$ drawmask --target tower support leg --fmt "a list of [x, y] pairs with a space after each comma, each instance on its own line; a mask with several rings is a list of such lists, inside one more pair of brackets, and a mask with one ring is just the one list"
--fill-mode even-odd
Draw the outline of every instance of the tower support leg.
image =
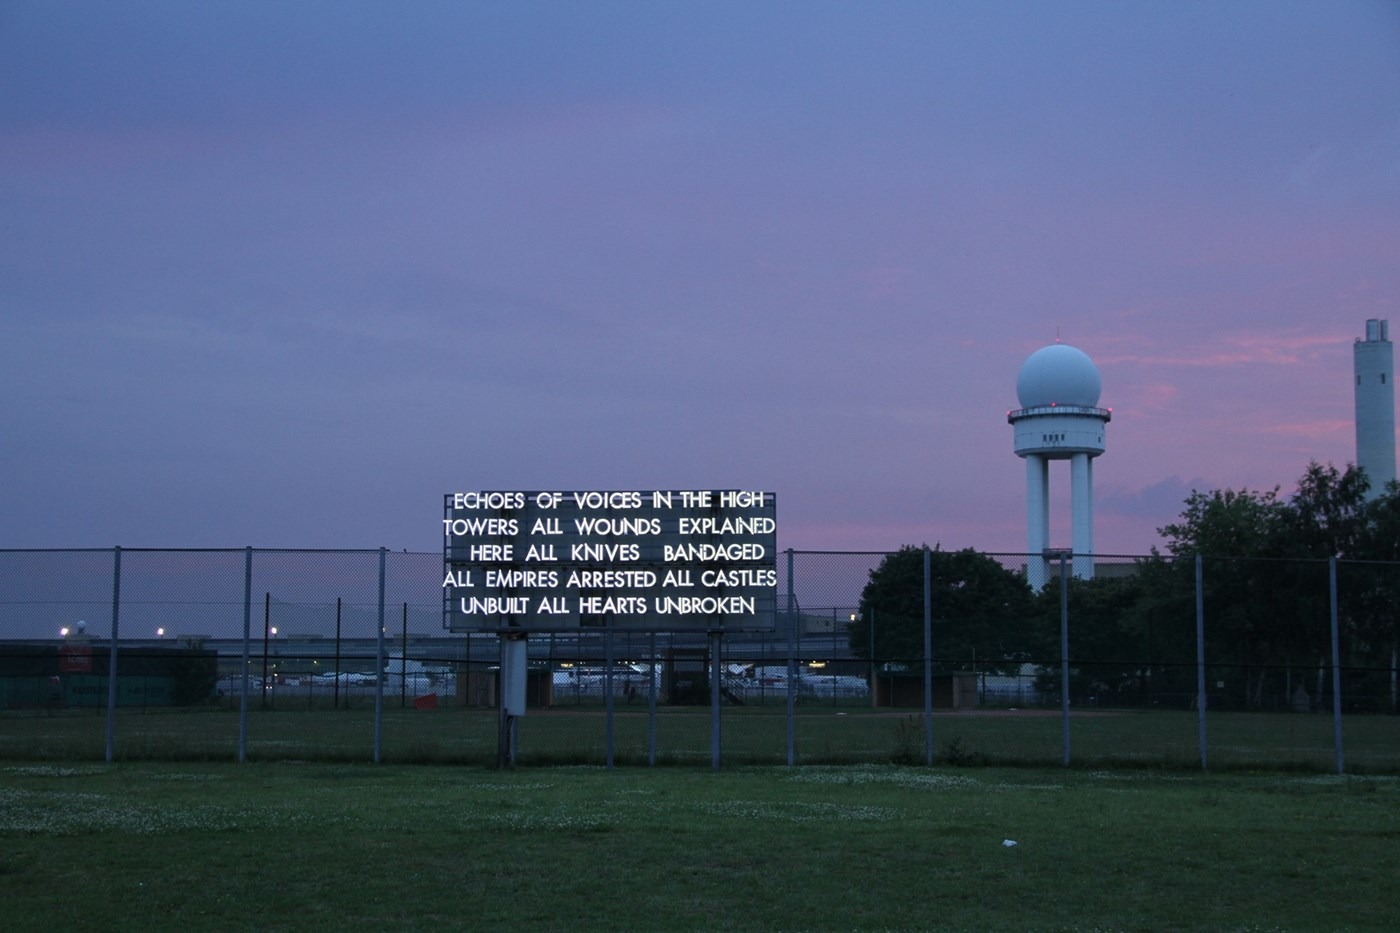
[[1035, 590], [1041, 589], [1047, 582], [1048, 567], [1044, 555], [1049, 547], [1049, 461], [1041, 455], [1030, 454], [1025, 456], [1027, 485], [1027, 544], [1028, 558], [1027, 563], [1028, 581]]
[[1094, 575], [1093, 514], [1092, 483], [1092, 460], [1087, 453], [1075, 453], [1071, 459], [1071, 491], [1073, 574], [1078, 579], [1092, 579]]

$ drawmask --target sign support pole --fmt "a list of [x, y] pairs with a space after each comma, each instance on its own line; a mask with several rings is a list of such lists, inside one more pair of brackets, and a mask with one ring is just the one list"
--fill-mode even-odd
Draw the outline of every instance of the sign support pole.
[[605, 634], [605, 661], [604, 684], [605, 714], [605, 765], [607, 770], [613, 770], [615, 763], [615, 689], [614, 672], [615, 660], [612, 624], [611, 616], [608, 616]]
[[514, 761], [510, 739], [510, 725], [506, 699], [508, 692], [507, 684], [509, 676], [509, 669], [507, 645], [507, 635], [502, 634], [499, 639], [499, 681], [497, 685], [498, 717], [498, 767], [502, 769], [513, 767]]
[[501, 767], [514, 767], [518, 759], [518, 719], [525, 714], [528, 667], [528, 643], [525, 631], [507, 631], [500, 635], [500, 675], [499, 692], [500, 714], [500, 731], [498, 761]]

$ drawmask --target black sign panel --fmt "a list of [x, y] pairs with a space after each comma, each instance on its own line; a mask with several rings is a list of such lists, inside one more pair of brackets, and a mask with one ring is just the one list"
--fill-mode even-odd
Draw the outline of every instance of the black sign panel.
[[446, 494], [444, 501], [444, 624], [453, 631], [554, 631], [603, 626], [621, 630], [772, 630], [775, 624], [777, 574], [775, 496], [771, 493], [740, 490], [681, 491], [477, 492]]

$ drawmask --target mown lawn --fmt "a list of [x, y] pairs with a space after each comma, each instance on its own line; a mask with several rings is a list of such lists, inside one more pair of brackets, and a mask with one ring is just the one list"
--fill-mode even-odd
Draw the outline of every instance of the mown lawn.
[[[1186, 711], [1076, 710], [1070, 718], [1070, 758], [1075, 767], [1141, 767], [1201, 770], [1198, 715]], [[871, 710], [867, 707], [799, 706], [792, 724], [794, 762], [800, 764], [925, 763], [925, 722], [918, 711]], [[1207, 718], [1207, 764], [1211, 770], [1267, 768], [1325, 773], [1337, 771], [1332, 717], [1320, 714], [1211, 712]], [[1055, 710], [970, 710], [935, 712], [932, 722], [935, 764], [1054, 766], [1063, 762], [1062, 716]], [[375, 730], [372, 707], [341, 710], [296, 708], [250, 709], [247, 720], [247, 759], [373, 762]], [[381, 762], [495, 765], [498, 752], [497, 711], [474, 708], [413, 709], [387, 705], [379, 731]], [[240, 731], [238, 710], [211, 707], [120, 710], [114, 725], [114, 761], [168, 760], [237, 760]], [[707, 707], [660, 707], [653, 719], [642, 704], [617, 706], [611, 726], [613, 761], [622, 766], [646, 765], [654, 758], [658, 764], [708, 765], [711, 761], [711, 714]], [[107, 720], [104, 710], [0, 712], [0, 760], [105, 761]], [[601, 705], [529, 711], [518, 726], [520, 763], [530, 765], [605, 764], [608, 757], [608, 722]], [[788, 764], [788, 720], [783, 705], [726, 709], [721, 715], [721, 758], [723, 765]], [[1400, 774], [1400, 716], [1356, 714], [1344, 718], [1345, 770], [1349, 773]]]
[[115, 764], [0, 763], [0, 894], [6, 929], [461, 929], [1088, 930], [1239, 930], [1394, 929], [1400, 926], [1400, 778], [1014, 768], [959, 769], [877, 766], [622, 769], [542, 767], [500, 771], [476, 767], [266, 763], [135, 763]]

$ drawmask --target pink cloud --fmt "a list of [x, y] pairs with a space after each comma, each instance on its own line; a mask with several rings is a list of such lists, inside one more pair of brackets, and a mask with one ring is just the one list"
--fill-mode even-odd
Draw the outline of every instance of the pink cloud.
[[1141, 387], [1139, 391], [1139, 400], [1143, 407], [1150, 409], [1160, 409], [1170, 407], [1179, 397], [1181, 393], [1179, 388], [1175, 385], [1166, 383], [1157, 383]]
[[903, 292], [912, 270], [907, 267], [887, 265], [864, 270], [861, 279], [871, 297], [886, 297]]
[[1249, 365], [1292, 365], [1316, 358], [1321, 354], [1349, 346], [1355, 337], [1348, 335], [1295, 334], [1281, 333], [1252, 333], [1228, 334], [1212, 339], [1213, 350], [1193, 355], [1141, 353], [1096, 354], [1095, 359], [1101, 365], [1122, 365], [1203, 368]]
[[1262, 432], [1281, 436], [1317, 440], [1331, 439], [1338, 435], [1350, 436], [1354, 428], [1354, 422], [1346, 419], [1329, 419], [1315, 421], [1261, 425]]

